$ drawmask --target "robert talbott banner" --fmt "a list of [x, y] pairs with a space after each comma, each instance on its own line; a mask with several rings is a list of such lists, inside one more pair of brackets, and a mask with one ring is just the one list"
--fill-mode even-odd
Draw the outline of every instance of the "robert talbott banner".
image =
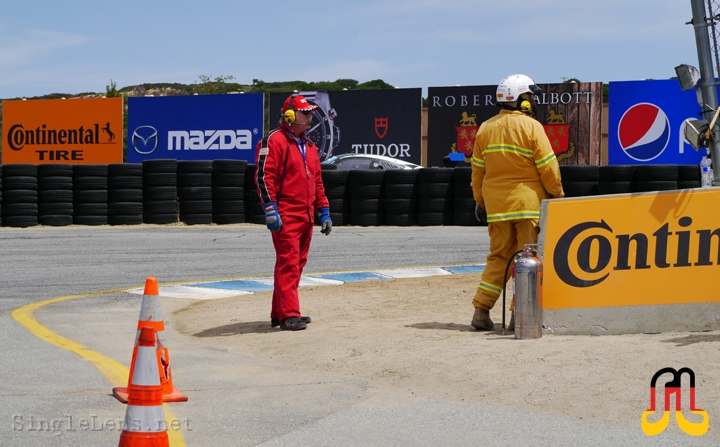
[[64, 100], [59, 99], [47, 100], [8, 100], [3, 103], [3, 143], [2, 160], [3, 164], [16, 163], [43, 164], [48, 163], [93, 164], [123, 163], [123, 121], [122, 98], [80, 98]]
[[[560, 84], [538, 84], [543, 93], [535, 98], [538, 106], [536, 118], [543, 124], [560, 164], [600, 165], [602, 90], [602, 83], [562, 83]], [[476, 132], [483, 122], [499, 113], [499, 108], [495, 104], [496, 85], [452, 87], [429, 87], [428, 92], [428, 166], [441, 166], [443, 157], [451, 153], [464, 153], [467, 162], [471, 156]]]
[[[352, 91], [311, 91], [297, 93], [320, 107], [313, 112], [313, 125], [307, 134], [317, 145], [321, 161], [338, 154], [355, 153], [381, 155], [421, 164], [421, 89], [411, 89], [364, 90]], [[270, 94], [269, 129], [276, 128], [284, 101], [292, 92]]]

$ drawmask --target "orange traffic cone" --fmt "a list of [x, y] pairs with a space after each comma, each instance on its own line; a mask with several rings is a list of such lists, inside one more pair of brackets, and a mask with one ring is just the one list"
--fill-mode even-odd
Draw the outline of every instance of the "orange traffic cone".
[[155, 346], [156, 333], [152, 327], [144, 327], [139, 337], [137, 357], [137, 367], [134, 371], [129, 388], [129, 396], [125, 419], [118, 447], [169, 447], [169, 441], [163, 407], [162, 387], [160, 383]]
[[162, 387], [163, 402], [186, 402], [189, 398], [173, 386], [169, 352], [164, 333], [164, 322], [160, 305], [157, 281], [155, 277], [148, 277], [146, 281], [143, 299], [138, 323], [135, 346], [133, 352], [128, 383], [128, 387], [119, 387], [113, 388], [113, 395], [122, 403], [128, 403], [128, 394], [129, 382], [133, 376], [137, 357], [139, 336], [143, 327], [151, 327], [155, 330], [158, 367], [159, 375]]

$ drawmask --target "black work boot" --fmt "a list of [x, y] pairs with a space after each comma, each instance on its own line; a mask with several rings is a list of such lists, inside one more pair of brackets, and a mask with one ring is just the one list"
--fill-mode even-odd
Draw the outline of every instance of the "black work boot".
[[[276, 327], [280, 325], [281, 323], [279, 319], [277, 318], [271, 318], [271, 327]], [[307, 324], [311, 323], [312, 321], [310, 317], [308, 316], [303, 316], [299, 317], [301, 321]]]
[[489, 314], [489, 310], [487, 310], [480, 308], [476, 308], [471, 324], [474, 327], [478, 330], [484, 331], [488, 331], [493, 330], [494, 324]]
[[290, 330], [294, 331], [306, 329], [307, 325], [306, 323], [302, 321], [300, 317], [293, 316], [285, 319], [281, 322], [280, 326], [281, 330]]

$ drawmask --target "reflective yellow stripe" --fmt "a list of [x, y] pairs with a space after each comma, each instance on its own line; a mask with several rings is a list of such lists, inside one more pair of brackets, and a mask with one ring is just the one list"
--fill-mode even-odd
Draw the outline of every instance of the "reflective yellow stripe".
[[489, 153], [511, 153], [528, 158], [533, 159], [533, 154], [532, 150], [517, 146], [506, 144], [490, 144], [483, 152], [483, 156]]
[[478, 287], [480, 289], [486, 291], [490, 293], [497, 294], [499, 295], [502, 291], [502, 288], [484, 281], [481, 281]]
[[477, 159], [474, 155], [471, 159], [473, 165], [479, 167], [483, 167], [485, 166], [485, 162], [484, 159], [478, 158]]
[[537, 168], [540, 168], [552, 162], [555, 158], [555, 155], [556, 154], [552, 153], [541, 159], [536, 161], [535, 164]]
[[540, 219], [540, 211], [516, 211], [514, 212], [504, 213], [488, 214], [487, 219], [488, 223], [495, 222], [512, 220], [523, 219]]

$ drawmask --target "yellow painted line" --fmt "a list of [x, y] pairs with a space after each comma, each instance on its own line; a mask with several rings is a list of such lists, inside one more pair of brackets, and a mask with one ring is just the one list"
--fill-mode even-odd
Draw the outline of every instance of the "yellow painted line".
[[[79, 355], [94, 365], [108, 380], [114, 386], [126, 386], [128, 381], [129, 369], [118, 362], [89, 349], [85, 346], [62, 336], [39, 324], [33, 315], [35, 310], [46, 305], [69, 300], [125, 291], [130, 288], [121, 288], [101, 292], [75, 295], [56, 298], [29, 304], [16, 309], [12, 313], [12, 317], [20, 324], [42, 340]], [[179, 430], [168, 429], [169, 444], [173, 447], [185, 447], [184, 438]], [[163, 404], [167, 427], [171, 427], [171, 424], [176, 418], [167, 404]]]

